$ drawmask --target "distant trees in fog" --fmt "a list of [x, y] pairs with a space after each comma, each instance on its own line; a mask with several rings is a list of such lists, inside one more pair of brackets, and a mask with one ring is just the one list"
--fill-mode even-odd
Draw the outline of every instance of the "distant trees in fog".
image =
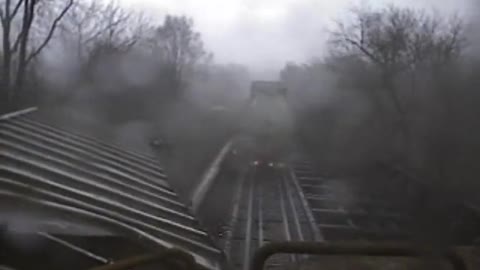
[[155, 27], [150, 35], [148, 35], [148, 40], [151, 44], [153, 52], [157, 52], [164, 63], [165, 77], [169, 79], [169, 86], [175, 91], [171, 94], [177, 95], [181, 94], [181, 91], [185, 89], [186, 85], [185, 77], [192, 74], [195, 70], [195, 66], [199, 61], [204, 60], [208, 61], [211, 56], [206, 51], [203, 44], [200, 33], [193, 31], [193, 20], [184, 16], [173, 16], [167, 15], [164, 21], [163, 25]]
[[[207, 59], [208, 54], [204, 48], [201, 36], [194, 28], [193, 20], [184, 16], [177, 16], [167, 15], [162, 24], [154, 23], [141, 14], [126, 10], [112, 2], [105, 4], [96, 1], [88, 2], [77, 0], [77, 4], [68, 15], [62, 29], [62, 40], [69, 42], [70, 46], [64, 49], [68, 52], [76, 54], [76, 59], [80, 65], [79, 80], [103, 77], [109, 76], [101, 72], [99, 66], [109, 66], [115, 70], [120, 62], [126, 65], [124, 72], [133, 77], [139, 64], [151, 75], [142, 82], [144, 87], [157, 87], [163, 89], [164, 98], [180, 97], [185, 90], [188, 77], [194, 73], [196, 65], [203, 59]], [[121, 86], [121, 82], [113, 83], [116, 87]]]
[[[213, 69], [213, 56], [205, 47], [200, 33], [196, 31], [193, 20], [185, 16], [167, 15], [157, 23], [158, 18], [148, 17], [141, 13], [124, 8], [115, 2], [76, 0], [63, 1], [57, 0], [42, 1], [30, 0], [0, 0], [0, 14], [3, 45], [0, 53], [1, 67], [0, 88], [1, 105], [37, 104], [47, 101], [63, 102], [74, 99], [88, 99], [97, 101], [121, 99], [151, 102], [163, 103], [169, 100], [183, 98], [192, 86], [189, 82], [213, 73], [207, 70]], [[143, 108], [152, 106], [143, 104]]]
[[[74, 4], [74, 0], [64, 1], [61, 7], [45, 1], [27, 0], [4, 0], [0, 2], [0, 18], [2, 33], [2, 59], [0, 84], [3, 99], [12, 102], [17, 92], [22, 90], [28, 70], [30, 65], [48, 44], [51, 40], [59, 23], [65, 15]], [[47, 20], [43, 15], [49, 15]], [[35, 41], [31, 40], [35, 37]]]
[[91, 55], [102, 46], [109, 46], [113, 48], [126, 50], [132, 47], [141, 37], [147, 25], [142, 16], [131, 11], [127, 11], [114, 2], [92, 1], [81, 1], [77, 0], [75, 4], [66, 15], [59, 32], [59, 41], [67, 43], [75, 54], [78, 61], [86, 62]]
[[472, 183], [480, 173], [472, 164], [480, 157], [479, 141], [480, 127], [472, 117], [480, 113], [475, 104], [480, 96], [475, 89], [478, 82], [474, 75], [480, 71], [478, 57], [467, 50], [474, 43], [464, 21], [457, 16], [448, 16], [423, 10], [393, 6], [378, 8], [354, 8], [349, 16], [337, 21], [330, 34], [330, 53], [322, 59], [303, 64], [288, 64], [282, 72], [282, 78], [295, 94], [295, 104], [310, 104], [296, 107], [298, 122], [308, 143], [317, 147], [317, 157], [329, 168], [341, 172], [349, 173], [372, 166], [378, 161], [391, 163], [415, 170], [424, 176], [458, 187]]
[[[390, 103], [378, 105], [393, 109], [393, 114], [390, 118], [398, 129], [396, 133], [401, 133], [406, 141], [402, 143], [402, 148], [408, 147], [409, 125], [407, 108], [409, 100], [417, 94], [417, 75], [428, 76], [446, 69], [459, 59], [465, 46], [466, 37], [464, 32], [465, 28], [463, 21], [457, 17], [453, 17], [445, 19], [437, 15], [409, 8], [401, 8], [393, 6], [389, 6], [378, 10], [373, 10], [365, 8], [353, 9], [352, 14], [352, 19], [338, 22], [336, 27], [332, 32], [331, 41], [335, 56], [353, 56], [370, 66], [377, 72], [381, 92], [376, 94]], [[395, 83], [400, 77], [409, 81], [410, 85]], [[392, 113], [383, 109], [379, 113]], [[376, 99], [376, 103], [382, 102]]]
[[[103, 4], [98, 1], [91, 1], [71, 0], [65, 1], [53, 0], [49, 1], [27, 0], [1, 0], [0, 5], [0, 14], [3, 44], [1, 52], [2, 63], [1, 90], [2, 105], [8, 105], [13, 106], [35, 96], [40, 96], [41, 81], [35, 80], [49, 75], [43, 69], [46, 56], [60, 59], [65, 53], [58, 50], [67, 47], [76, 53], [76, 62], [84, 65], [99, 47], [114, 46], [131, 46], [139, 38], [133, 13], [127, 12], [114, 3]], [[23, 88], [25, 83], [29, 84], [24, 88], [36, 87], [35, 91], [27, 91]]]

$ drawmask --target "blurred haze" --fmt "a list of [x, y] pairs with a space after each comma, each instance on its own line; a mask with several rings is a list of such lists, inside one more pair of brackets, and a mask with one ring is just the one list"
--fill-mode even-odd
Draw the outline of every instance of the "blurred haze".
[[[284, 137], [294, 136], [294, 143], [322, 175], [331, 179], [347, 179], [354, 184], [334, 186], [342, 200], [350, 204], [356, 203], [356, 185], [360, 194], [380, 194], [392, 201], [407, 202], [415, 211], [412, 220], [420, 221], [419, 240], [429, 240], [447, 236], [450, 224], [439, 221], [443, 216], [457, 222], [450, 214], [457, 210], [442, 206], [448, 201], [467, 201], [480, 206], [480, 165], [480, 105], [480, 30], [480, 0], [50, 0], [46, 1], [0, 0], [1, 33], [0, 58], [0, 112], [8, 112], [32, 106], [41, 108], [33, 117], [52, 126], [82, 134], [156, 158], [169, 176], [169, 182], [187, 204], [216, 155], [230, 139], [247, 132], [242, 123], [254, 122], [255, 153], [288, 145]], [[254, 80], [279, 80], [287, 97], [258, 99], [250, 91]], [[402, 178], [407, 178], [433, 191], [431, 196], [409, 191], [411, 186]], [[247, 168], [248, 161], [239, 159], [242, 167]], [[224, 176], [233, 187], [232, 175]], [[269, 115], [273, 120], [263, 121]]]
[[207, 47], [214, 52], [216, 62], [233, 62], [249, 66], [259, 78], [271, 77], [275, 78], [286, 61], [305, 62], [314, 57], [323, 57], [326, 47], [325, 42], [328, 37], [330, 26], [334, 20], [345, 15], [352, 6], [366, 4], [375, 7], [391, 4], [436, 10], [442, 13], [448, 13], [469, 14], [472, 1], [468, 0], [375, 0], [367, 1], [345, 0], [199, 0], [119, 0], [127, 6], [145, 11], [150, 15], [161, 17], [166, 14], [188, 15], [194, 19], [197, 28], [202, 34]]
[[[2, 24], [3, 40], [0, 56], [0, 108], [3, 112], [34, 105], [43, 108], [38, 115], [41, 120], [127, 148], [157, 156], [177, 189], [186, 198], [216, 153], [232, 135], [237, 134], [249, 108], [250, 85], [253, 80], [281, 80], [288, 88], [288, 107], [292, 115], [296, 133], [326, 173], [368, 175], [380, 161], [411, 168], [425, 179], [464, 191], [479, 190], [477, 162], [480, 158], [480, 125], [478, 121], [480, 98], [478, 93], [480, 60], [477, 56], [480, 46], [478, 0], [144, 0], [88, 0], [10, 1], [0, 0], [0, 12], [8, 11], [9, 2], [24, 8], [29, 2], [36, 16], [25, 21], [29, 8], [21, 9]], [[286, 118], [265, 105], [271, 114]], [[32, 31], [24, 35], [23, 27]]]

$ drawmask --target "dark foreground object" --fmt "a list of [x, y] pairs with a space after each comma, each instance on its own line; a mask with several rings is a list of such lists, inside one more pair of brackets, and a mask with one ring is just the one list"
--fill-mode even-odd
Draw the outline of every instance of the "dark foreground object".
[[15, 234], [3, 235], [0, 244], [0, 265], [7, 266], [14, 269], [20, 269], [24, 270], [31, 269], [40, 270], [44, 269], [53, 270], [83, 270], [107, 264], [137, 254], [142, 254], [146, 253], [148, 249], [141, 244], [118, 236], [83, 236], [51, 235], [47, 238], [40, 234], [36, 233], [19, 233]]
[[[374, 244], [339, 244], [315, 242], [280, 242], [267, 244], [257, 250], [253, 258], [251, 266], [251, 270], [262, 270], [268, 259], [273, 255], [282, 253], [307, 254], [323, 255], [346, 256], [359, 256], [390, 257], [427, 257], [435, 254], [434, 251], [409, 245]], [[453, 250], [449, 249], [437, 254], [450, 263], [455, 270], [467, 270], [467, 264], [462, 257]]]

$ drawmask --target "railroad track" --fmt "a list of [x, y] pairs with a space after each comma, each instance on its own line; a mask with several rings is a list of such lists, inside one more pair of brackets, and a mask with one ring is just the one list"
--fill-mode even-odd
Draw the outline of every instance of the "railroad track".
[[[245, 269], [254, 251], [259, 247], [269, 242], [290, 241], [326, 241], [349, 240], [370, 240], [374, 239], [393, 240], [403, 237], [402, 225], [403, 219], [407, 218], [400, 210], [387, 207], [385, 201], [375, 201], [371, 195], [357, 198], [353, 201], [345, 201], [339, 193], [339, 189], [341, 180], [334, 180], [323, 177], [315, 170], [313, 164], [306, 161], [292, 162], [289, 168], [273, 170], [270, 174], [252, 167], [241, 183], [235, 198], [229, 230], [223, 244], [225, 252], [230, 259], [231, 264], [237, 269]], [[269, 262], [270, 267], [295, 261], [295, 257], [287, 256], [278, 256], [277, 261], [273, 260]]]
[[376, 187], [366, 186], [359, 186], [359, 182], [364, 185], [370, 182], [358, 181], [354, 179], [343, 179], [327, 177], [318, 172], [312, 164], [306, 161], [300, 161], [291, 163], [290, 175], [297, 187], [298, 191], [308, 208], [320, 236], [320, 240], [333, 242], [340, 241], [382, 241], [386, 242], [409, 241], [441, 242], [449, 245], [472, 244], [480, 237], [480, 231], [477, 227], [480, 223], [480, 215], [478, 210], [460, 200], [456, 201], [445, 194], [438, 194], [421, 185], [419, 180], [412, 179], [411, 175], [397, 169], [392, 173], [385, 174], [380, 181], [373, 182]]
[[[285, 169], [274, 169], [267, 171], [252, 166], [247, 174], [241, 182], [234, 203], [230, 227], [223, 242], [224, 249], [234, 269], [248, 269], [250, 260], [257, 248], [267, 243], [281, 241], [311, 241], [316, 239], [314, 220], [309, 219], [309, 210], [307, 205], [302, 202], [302, 195], [295, 187], [296, 185]], [[274, 268], [286, 265], [297, 260], [294, 256], [284, 255], [278, 255], [269, 260], [267, 267]]]
[[321, 176], [313, 167], [309, 162], [297, 162], [292, 164], [291, 176], [298, 185], [304, 198], [311, 210], [313, 218], [318, 228], [322, 233], [322, 239], [326, 241], [351, 240], [384, 240], [388, 241], [404, 239], [408, 236], [407, 229], [409, 218], [409, 214], [400, 205], [396, 205], [388, 201], [385, 194], [361, 193], [351, 188], [351, 183], [346, 180], [340, 179], [332, 179]]
[[[247, 269], [253, 254], [258, 248], [267, 243], [286, 241], [324, 241], [328, 242], [345, 241], [404, 241], [410, 238], [411, 215], [402, 204], [396, 204], [388, 199], [389, 194], [377, 194], [373, 192], [361, 192], [353, 190], [343, 190], [353, 183], [347, 180], [324, 177], [314, 169], [314, 165], [306, 161], [291, 162], [290, 168], [276, 169], [269, 173], [252, 166], [245, 177], [241, 180], [234, 199], [230, 223], [226, 235], [219, 245], [223, 247], [233, 269]], [[303, 257], [287, 255], [277, 255], [268, 261], [267, 268], [276, 268], [303, 259]]]
[[[233, 269], [247, 269], [254, 252], [263, 245], [271, 242], [294, 241], [309, 241], [372, 240], [376, 239], [389, 240], [394, 240], [405, 236], [403, 223], [407, 216], [398, 209], [390, 207], [382, 200], [374, 200], [372, 194], [361, 196], [355, 195], [355, 201], [345, 201], [339, 191], [340, 187], [344, 184], [342, 180], [325, 178], [314, 169], [314, 165], [307, 161], [298, 161], [291, 163], [289, 168], [273, 169], [269, 172], [252, 166], [239, 185], [233, 205], [232, 216], [226, 236], [221, 243]], [[276, 268], [303, 259], [304, 257], [285, 255], [277, 255], [268, 261], [267, 268]]]

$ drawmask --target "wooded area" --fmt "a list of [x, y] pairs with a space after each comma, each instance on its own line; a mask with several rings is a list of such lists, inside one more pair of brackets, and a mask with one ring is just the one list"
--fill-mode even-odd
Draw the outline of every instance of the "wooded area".
[[301, 133], [307, 144], [318, 150], [315, 154], [326, 171], [337, 174], [367, 174], [386, 164], [412, 171], [427, 182], [439, 184], [460, 194], [467, 194], [469, 189], [480, 187], [476, 179], [480, 173], [475, 163], [480, 157], [480, 127], [476, 117], [480, 112], [477, 105], [480, 97], [478, 93], [480, 63], [475, 46], [476, 30], [473, 23], [454, 16], [449, 17], [425, 10], [392, 6], [375, 9], [363, 6], [352, 9], [349, 16], [336, 22], [330, 31], [329, 52], [327, 57], [304, 64], [288, 63], [280, 74], [292, 92]]
[[[192, 91], [192, 81], [222, 84], [225, 76], [212, 77], [221, 68], [223, 73], [238, 73], [245, 78], [245, 71], [237, 68], [214, 66], [212, 54], [204, 47], [201, 35], [195, 29], [193, 20], [185, 16], [176, 16], [168, 15], [161, 19], [148, 17], [141, 13], [125, 9], [115, 2], [76, 0], [63, 1], [57, 0], [5, 0], [0, 2], [0, 16], [2, 24], [1, 81], [1, 92], [2, 108], [17, 107], [26, 104], [37, 104], [53, 102], [65, 102], [72, 99], [94, 95], [97, 102], [103, 94], [115, 99], [122, 90], [130, 90], [126, 97], [164, 103], [185, 97], [187, 91]], [[113, 88], [116, 93], [111, 93]]]

